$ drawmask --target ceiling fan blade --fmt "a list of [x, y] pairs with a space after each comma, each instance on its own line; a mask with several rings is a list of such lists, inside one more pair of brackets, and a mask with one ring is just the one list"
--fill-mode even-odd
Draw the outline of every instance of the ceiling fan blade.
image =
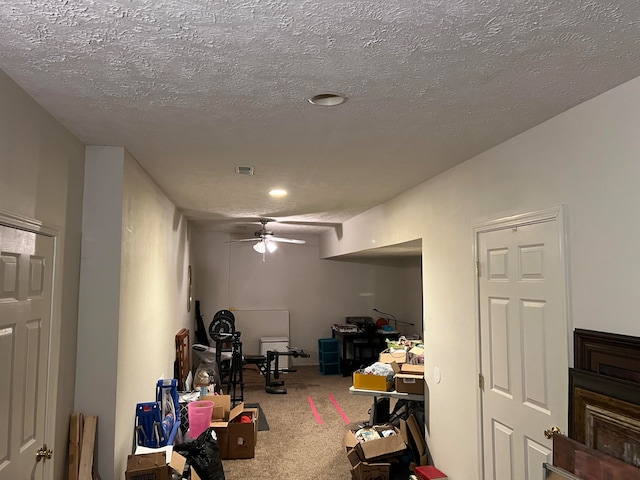
[[258, 242], [262, 240], [262, 238], [258, 237], [254, 237], [256, 238], [237, 239], [233, 240], [229, 240], [228, 242], [223, 242], [226, 243], [247, 242]]
[[304, 244], [307, 243], [303, 240], [285, 238], [281, 237], [270, 236], [266, 238], [270, 241], [297, 244]]
[[293, 225], [306, 226], [323, 227], [327, 227], [336, 228], [342, 225], [341, 223], [335, 222], [308, 221], [297, 221], [279, 220], [275, 220], [275, 223], [282, 224]]

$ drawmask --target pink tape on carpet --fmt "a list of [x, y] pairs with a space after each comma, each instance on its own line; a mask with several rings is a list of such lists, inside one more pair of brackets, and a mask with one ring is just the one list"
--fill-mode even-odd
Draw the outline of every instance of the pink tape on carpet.
[[334, 396], [330, 392], [329, 397], [334, 406], [345, 422], [345, 423], [349, 424], [350, 420], [340, 407]]
[[311, 409], [315, 417], [318, 424], [322, 425], [323, 421], [316, 408], [311, 396], [309, 396], [308, 399]]

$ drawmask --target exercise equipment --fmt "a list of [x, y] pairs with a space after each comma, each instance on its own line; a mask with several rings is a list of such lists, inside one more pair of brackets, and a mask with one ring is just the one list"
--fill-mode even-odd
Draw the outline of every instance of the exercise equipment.
[[243, 355], [242, 350], [241, 332], [235, 330], [235, 318], [232, 312], [225, 310], [220, 310], [215, 314], [208, 331], [210, 337], [215, 343], [215, 348], [202, 345], [194, 345], [194, 349], [205, 362], [210, 362], [213, 356], [218, 367], [222, 388], [231, 398], [233, 406], [244, 401], [244, 389], [243, 366], [250, 364], [256, 365], [261, 373], [265, 378], [265, 392], [275, 394], [287, 394], [286, 389], [281, 387], [285, 384], [279, 377], [281, 373], [296, 372], [294, 368], [279, 369], [279, 356], [303, 357], [307, 358], [311, 356], [300, 348], [287, 347], [287, 351], [267, 351], [265, 355]]
[[280, 351], [267, 351], [265, 355], [246, 356], [244, 360], [244, 364], [255, 364], [265, 378], [265, 392], [272, 394], [287, 394], [286, 388], [282, 388], [285, 382], [279, 379], [281, 373], [289, 373], [296, 372], [296, 368], [279, 369], [279, 356], [287, 356], [308, 358], [310, 355], [300, 348], [288, 347], [288, 351], [284, 352]]

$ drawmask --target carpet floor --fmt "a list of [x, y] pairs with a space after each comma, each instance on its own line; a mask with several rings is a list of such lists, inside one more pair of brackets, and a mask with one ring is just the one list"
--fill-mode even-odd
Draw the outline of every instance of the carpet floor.
[[[265, 382], [258, 370], [250, 367], [244, 369], [244, 403], [259, 404], [270, 429], [258, 431], [255, 455], [253, 459], [223, 460], [226, 480], [271, 479], [292, 479], [301, 480], [324, 479], [351, 479], [351, 467], [342, 445], [344, 435], [349, 427], [357, 428], [368, 420], [372, 401], [370, 397], [348, 394], [353, 379], [339, 375], [326, 376], [321, 374], [317, 366], [298, 367], [296, 372], [281, 375], [287, 394], [270, 394], [265, 392]], [[408, 469], [399, 466], [393, 474], [393, 480], [409, 479]]]

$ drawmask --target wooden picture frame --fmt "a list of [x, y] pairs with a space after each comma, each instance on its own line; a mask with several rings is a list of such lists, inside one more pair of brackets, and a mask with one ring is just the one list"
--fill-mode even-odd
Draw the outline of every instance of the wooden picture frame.
[[640, 338], [631, 336], [580, 329], [574, 329], [574, 368], [597, 373], [624, 380], [640, 383]]
[[543, 468], [544, 475], [543, 480], [581, 480], [580, 478], [565, 470], [561, 468], [544, 463]]
[[577, 369], [569, 369], [569, 437], [581, 443], [632, 465], [640, 468], [640, 384]]
[[[640, 469], [619, 460], [560, 434], [553, 434], [553, 467], [562, 469], [560, 473], [567, 472], [575, 475], [584, 480], [600, 480], [604, 478], [614, 480], [640, 480]], [[564, 477], [546, 476], [545, 479], [566, 478]]]

